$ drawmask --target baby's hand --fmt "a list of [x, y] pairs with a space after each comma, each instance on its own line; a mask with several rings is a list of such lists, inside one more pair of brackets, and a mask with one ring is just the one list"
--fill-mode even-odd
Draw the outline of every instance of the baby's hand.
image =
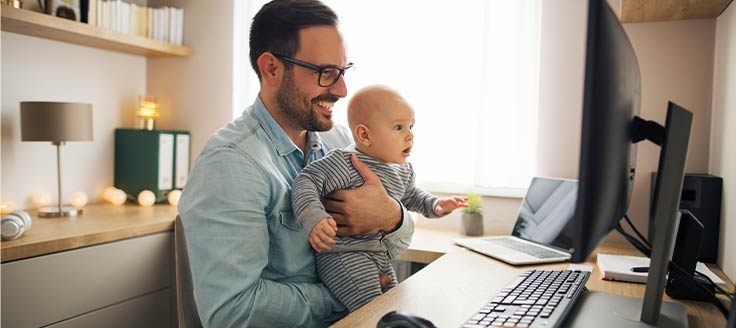
[[315, 225], [310, 233], [309, 237], [309, 241], [315, 251], [320, 252], [323, 250], [329, 250], [331, 249], [329, 245], [337, 243], [333, 238], [336, 234], [337, 230], [337, 225], [335, 220], [331, 217], [328, 217], [321, 220]]
[[467, 201], [467, 197], [453, 196], [455, 197], [440, 198], [434, 210], [435, 214], [440, 215], [448, 214], [458, 208], [464, 207], [468, 207]]

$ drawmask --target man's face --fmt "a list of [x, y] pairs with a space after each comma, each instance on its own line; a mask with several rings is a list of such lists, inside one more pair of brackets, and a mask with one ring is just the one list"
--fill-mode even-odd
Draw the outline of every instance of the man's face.
[[[290, 70], [285, 73], [276, 95], [278, 105], [285, 117], [293, 127], [310, 131], [326, 131], [332, 128], [332, 108], [337, 100], [346, 96], [347, 92], [343, 76], [331, 87], [321, 87], [318, 83], [319, 72], [296, 65], [291, 65]], [[319, 66], [333, 65], [337, 67], [343, 67], [347, 64], [342, 38], [335, 26], [316, 26], [300, 30], [300, 49], [292, 58]]]

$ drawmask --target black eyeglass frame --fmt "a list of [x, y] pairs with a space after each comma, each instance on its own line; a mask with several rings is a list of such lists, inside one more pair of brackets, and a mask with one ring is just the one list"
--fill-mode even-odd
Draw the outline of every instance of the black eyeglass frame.
[[[348, 63], [348, 65], [341, 68], [334, 65], [322, 66], [315, 65], [307, 62], [302, 61], [286, 56], [274, 53], [271, 53], [276, 57], [281, 60], [312, 70], [318, 73], [318, 85], [322, 87], [329, 87], [335, 84], [339, 80], [340, 76], [344, 76], [346, 71], [354, 67], [354, 63]], [[340, 72], [336, 76], [336, 78], [330, 83], [324, 86], [321, 82], [321, 78], [324, 71], [328, 70], [337, 70]]]

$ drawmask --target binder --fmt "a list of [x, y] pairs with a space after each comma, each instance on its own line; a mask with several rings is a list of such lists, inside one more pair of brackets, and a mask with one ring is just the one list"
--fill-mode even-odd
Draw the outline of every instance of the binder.
[[175, 189], [183, 189], [188, 177], [190, 153], [190, 135], [187, 133], [176, 133], [176, 148], [175, 152], [176, 156], [175, 166]]
[[129, 129], [115, 129], [115, 136], [114, 185], [135, 198], [141, 190], [150, 190], [156, 195], [157, 203], [165, 202], [167, 193], [173, 189], [183, 189], [188, 176], [190, 155], [190, 133], [186, 131], [147, 130]]

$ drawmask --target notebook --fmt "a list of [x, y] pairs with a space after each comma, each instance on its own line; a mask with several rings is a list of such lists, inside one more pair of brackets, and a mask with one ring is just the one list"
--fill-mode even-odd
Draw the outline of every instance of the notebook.
[[[615, 255], [599, 253], [597, 256], [597, 265], [600, 270], [602, 279], [609, 280], [632, 282], [639, 283], [646, 283], [648, 276], [648, 272], [635, 272], [632, 268], [647, 268], [650, 263], [650, 259], [646, 257]], [[702, 262], [697, 262], [696, 266], [696, 270], [708, 277], [715, 283], [723, 287], [727, 284]]]
[[531, 182], [523, 201], [514, 227], [510, 236], [500, 236], [460, 239], [453, 241], [458, 245], [513, 265], [520, 265], [568, 261], [571, 257], [573, 236], [572, 218], [574, 213], [578, 186], [576, 180], [535, 177]]

